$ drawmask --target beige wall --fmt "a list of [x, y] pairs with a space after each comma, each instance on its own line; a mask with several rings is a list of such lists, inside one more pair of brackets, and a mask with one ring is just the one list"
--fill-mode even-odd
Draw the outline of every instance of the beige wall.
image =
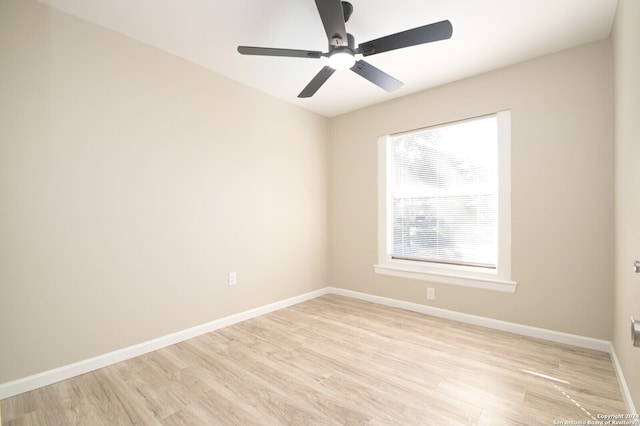
[[640, 348], [631, 347], [629, 332], [630, 316], [640, 319], [640, 274], [633, 274], [633, 262], [640, 259], [640, 53], [640, 3], [636, 0], [620, 0], [613, 32], [615, 119], [615, 274], [614, 334], [613, 339], [615, 349], [623, 369], [635, 406], [640, 402]]
[[[334, 118], [330, 122], [330, 282], [334, 286], [418, 303], [427, 304], [426, 287], [436, 288], [436, 299], [433, 306], [522, 324], [602, 339], [611, 339], [613, 219], [613, 131], [611, 50], [609, 40], [572, 49]], [[519, 284], [515, 295], [377, 275], [372, 271], [377, 259], [377, 229], [376, 142], [378, 136], [503, 110], [512, 110], [512, 276]]]
[[[1, 0], [0, 5], [0, 331], [0, 383], [82, 360], [232, 314], [327, 286], [327, 119], [277, 100], [150, 47], [28, 0]], [[238, 271], [238, 286], [227, 286], [227, 272]]]

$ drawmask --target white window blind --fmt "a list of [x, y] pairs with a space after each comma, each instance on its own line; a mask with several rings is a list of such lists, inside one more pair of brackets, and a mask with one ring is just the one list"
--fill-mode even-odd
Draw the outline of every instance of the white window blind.
[[496, 114], [409, 133], [391, 136], [390, 187], [391, 204], [390, 208], [392, 233], [391, 258], [396, 259], [468, 266], [496, 269], [498, 259], [498, 126]]

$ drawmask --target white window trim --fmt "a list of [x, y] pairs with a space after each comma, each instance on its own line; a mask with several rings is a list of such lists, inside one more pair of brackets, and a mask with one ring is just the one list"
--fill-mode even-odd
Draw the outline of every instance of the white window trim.
[[378, 138], [378, 262], [374, 267], [375, 273], [384, 275], [477, 288], [511, 293], [515, 292], [517, 283], [511, 279], [511, 127], [510, 111], [497, 112], [498, 128], [498, 191], [499, 197], [498, 216], [498, 254], [497, 269], [488, 271], [477, 268], [455, 265], [433, 264], [422, 262], [391, 259], [389, 245], [392, 240], [392, 230], [388, 223], [391, 213], [390, 195], [388, 191], [389, 181], [387, 170], [390, 153], [389, 134]]

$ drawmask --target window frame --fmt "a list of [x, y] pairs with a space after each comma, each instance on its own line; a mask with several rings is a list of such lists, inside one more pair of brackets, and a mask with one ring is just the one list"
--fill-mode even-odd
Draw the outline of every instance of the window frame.
[[498, 253], [496, 269], [490, 269], [478, 267], [396, 259], [391, 259], [391, 250], [393, 243], [393, 227], [390, 221], [392, 217], [392, 198], [389, 190], [391, 175], [388, 171], [390, 166], [391, 148], [390, 140], [393, 135], [388, 134], [378, 138], [378, 263], [373, 266], [376, 274], [478, 288], [511, 293], [515, 292], [517, 283], [511, 279], [511, 114], [509, 110], [479, 116], [466, 118], [446, 123], [438, 124], [415, 130], [416, 132], [490, 116], [496, 116], [498, 125]]

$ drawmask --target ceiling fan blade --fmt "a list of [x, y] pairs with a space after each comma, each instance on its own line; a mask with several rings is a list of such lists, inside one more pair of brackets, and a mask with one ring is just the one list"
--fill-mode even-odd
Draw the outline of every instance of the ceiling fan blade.
[[368, 80], [383, 89], [389, 92], [399, 89], [403, 84], [403, 83], [370, 64], [360, 59], [351, 69], [352, 71]]
[[330, 44], [332, 46], [340, 46], [347, 45], [348, 41], [345, 25], [343, 9], [341, 0], [315, 0], [317, 8]]
[[328, 79], [335, 71], [334, 69], [326, 65], [309, 83], [298, 96], [300, 98], [308, 98], [314, 95], [317, 91]]
[[252, 55], [271, 56], [288, 57], [311, 58], [320, 58], [323, 56], [323, 52], [302, 50], [273, 48], [258, 47], [244, 46], [238, 46], [238, 52], [244, 55]]
[[357, 51], [364, 56], [367, 56], [379, 53], [416, 45], [432, 42], [448, 39], [452, 36], [453, 29], [450, 21], [445, 20], [409, 30], [397, 33], [360, 44]]

